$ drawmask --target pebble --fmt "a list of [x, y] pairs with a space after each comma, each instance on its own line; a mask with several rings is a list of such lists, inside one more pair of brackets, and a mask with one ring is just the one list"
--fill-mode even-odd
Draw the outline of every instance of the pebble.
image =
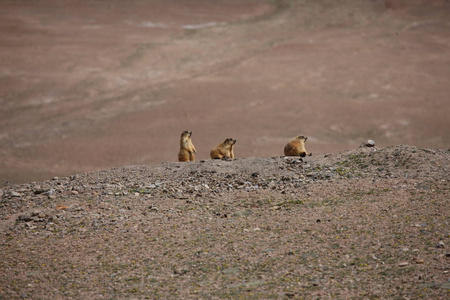
[[423, 259], [415, 258], [414, 261], [416, 264], [423, 264], [425, 261]]
[[286, 291], [285, 296], [289, 298], [293, 298], [296, 294], [292, 292], [287, 292]]
[[363, 142], [360, 147], [375, 147], [375, 141], [371, 140], [366, 140], [368, 141]]
[[149, 206], [148, 209], [149, 210], [152, 212], [158, 212], [159, 210], [157, 207], [153, 206]]
[[23, 194], [13, 191], [10, 193], [11, 197], [22, 197], [23, 195]]
[[22, 215], [20, 215], [17, 220], [25, 222], [29, 222], [33, 220], [31, 216], [32, 215], [26, 214]]
[[175, 267], [173, 270], [173, 273], [177, 275], [182, 275], [187, 273], [189, 271], [187, 270], [179, 267]]

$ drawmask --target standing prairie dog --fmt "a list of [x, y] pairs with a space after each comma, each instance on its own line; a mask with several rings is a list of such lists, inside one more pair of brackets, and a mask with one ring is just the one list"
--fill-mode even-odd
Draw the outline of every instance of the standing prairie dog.
[[305, 157], [306, 155], [310, 155], [312, 154], [308, 154], [305, 148], [305, 143], [307, 139], [307, 137], [299, 135], [293, 139], [285, 146], [284, 151], [285, 156], [296, 156]]
[[190, 131], [183, 131], [181, 135], [180, 142], [180, 150], [178, 155], [178, 159], [180, 162], [195, 161], [195, 153], [198, 153], [197, 152], [192, 142], [191, 138], [192, 132]]
[[225, 141], [217, 145], [212, 149], [210, 153], [210, 157], [213, 159], [234, 159], [234, 145], [236, 142], [236, 140], [231, 138], [227, 138]]

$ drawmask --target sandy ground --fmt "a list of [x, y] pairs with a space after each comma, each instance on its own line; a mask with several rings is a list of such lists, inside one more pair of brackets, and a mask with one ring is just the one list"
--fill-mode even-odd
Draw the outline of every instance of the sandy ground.
[[154, 164], [176, 160], [180, 132], [191, 129], [199, 159], [206, 159], [212, 147], [228, 137], [237, 138], [236, 157], [281, 156], [284, 145], [291, 137], [301, 134], [308, 136], [309, 151], [330, 153], [355, 148], [365, 139], [374, 139], [378, 146], [409, 144], [421, 147], [444, 148], [449, 146], [450, 42], [450, 4], [446, 1], [417, 0], [275, 1], [239, 0], [128, 1], [125, 7], [122, 1], [37, 0], [0, 2], [0, 182], [22, 183], [105, 168], [138, 164]]

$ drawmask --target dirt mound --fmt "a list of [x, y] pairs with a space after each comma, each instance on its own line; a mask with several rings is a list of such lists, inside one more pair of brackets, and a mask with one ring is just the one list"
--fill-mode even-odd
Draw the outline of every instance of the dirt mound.
[[255, 157], [229, 161], [209, 160], [186, 163], [167, 163], [151, 166], [132, 166], [99, 171], [27, 184], [6, 186], [0, 190], [0, 249], [2, 265], [0, 276], [0, 296], [7, 299], [30, 298], [149, 298], [154, 299], [197, 298], [412, 298], [447, 299], [449, 290], [448, 267], [450, 236], [448, 215], [450, 150], [426, 149], [409, 146], [397, 146], [382, 149], [363, 147], [356, 150], [333, 154], [314, 154], [310, 157]]

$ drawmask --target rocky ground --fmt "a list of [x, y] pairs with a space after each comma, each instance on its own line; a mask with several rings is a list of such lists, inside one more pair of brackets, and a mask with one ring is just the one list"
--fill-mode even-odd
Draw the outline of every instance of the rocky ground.
[[237, 139], [236, 157], [262, 157], [283, 155], [283, 147], [295, 135], [308, 135], [308, 152], [335, 153], [354, 148], [365, 139], [374, 139], [380, 147], [405, 144], [431, 148], [447, 148], [450, 144], [449, 96], [450, 92], [450, 2], [446, 0], [267, 0], [127, 0], [127, 5], [121, 0], [35, 0], [31, 1], [0, 1], [0, 183], [26, 183], [125, 165], [151, 165], [177, 160], [180, 132], [190, 129], [200, 159], [208, 159], [211, 148], [227, 138]]
[[226, 298], [301, 299], [448, 299], [450, 288], [450, 226], [449, 186], [450, 150], [398, 146], [379, 149], [364, 146], [355, 150], [332, 154], [317, 154], [304, 158], [278, 157], [257, 157], [237, 159], [232, 161], [206, 160], [189, 163], [170, 162], [149, 166], [129, 166], [20, 185], [5, 185], [0, 190], [0, 299], [220, 299]]

